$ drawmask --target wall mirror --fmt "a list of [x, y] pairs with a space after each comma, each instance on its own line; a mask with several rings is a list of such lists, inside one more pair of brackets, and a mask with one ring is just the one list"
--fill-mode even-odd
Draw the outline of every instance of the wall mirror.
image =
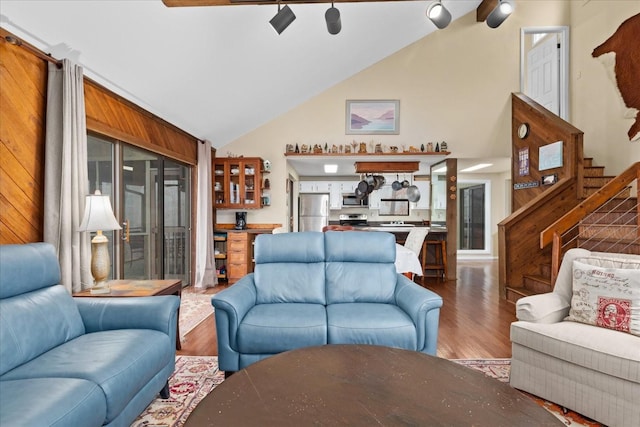
[[527, 27], [521, 28], [520, 67], [520, 91], [568, 122], [569, 120], [569, 26], [552, 26], [550, 27]]

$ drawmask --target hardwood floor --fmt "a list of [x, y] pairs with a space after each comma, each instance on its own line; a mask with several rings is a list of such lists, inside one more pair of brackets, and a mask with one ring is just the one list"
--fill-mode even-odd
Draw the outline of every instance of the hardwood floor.
[[[514, 305], [498, 298], [498, 284], [497, 261], [458, 261], [457, 270], [458, 281], [437, 282], [433, 279], [417, 278], [416, 282], [442, 296], [444, 302], [440, 314], [438, 345], [438, 356], [450, 359], [491, 358], [511, 358], [511, 347], [509, 337], [510, 323], [516, 320]], [[187, 335], [178, 354], [185, 355], [217, 355], [217, 348], [214, 316], [210, 316]], [[227, 286], [220, 286], [199, 292], [211, 294], [218, 292]]]

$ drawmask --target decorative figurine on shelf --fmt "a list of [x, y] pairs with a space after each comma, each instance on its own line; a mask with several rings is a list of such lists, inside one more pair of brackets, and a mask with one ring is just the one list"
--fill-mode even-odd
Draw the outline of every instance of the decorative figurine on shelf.
[[338, 153], [338, 146], [335, 144], [333, 144], [331, 148], [331, 153]]
[[440, 146], [440, 150], [445, 152], [448, 151], [448, 147], [446, 142], [444, 141], [443, 141]]
[[316, 154], [321, 154], [323, 153], [322, 146], [319, 144], [315, 144], [313, 149], [313, 153]]
[[309, 151], [309, 147], [305, 144], [302, 144], [301, 149], [301, 153], [307, 153]]
[[328, 149], [328, 144], [329, 143], [325, 142], [324, 149], [324, 153], [328, 153], [329, 152]]
[[339, 147], [339, 153], [342, 154], [344, 149], [344, 148], [343, 144], [340, 144]]
[[427, 145], [427, 152], [433, 152], [434, 150], [433, 144], [432, 142], [428, 142]]
[[359, 145], [359, 149], [358, 153], [367, 153], [367, 146], [365, 142], [361, 142]]
[[383, 153], [382, 143], [378, 143], [375, 145], [375, 149], [374, 152], [377, 153]]
[[420, 149], [421, 152], [424, 152], [425, 151], [425, 147], [424, 144], [421, 144]]
[[436, 141], [435, 152], [440, 152], [440, 148], [438, 143]]
[[300, 149], [299, 148], [298, 143], [296, 143], [295, 148], [295, 153], [300, 153]]
[[264, 160], [263, 163], [263, 167], [264, 171], [270, 172], [271, 170], [271, 162], [268, 160]]
[[270, 189], [270, 181], [268, 178], [264, 180], [264, 189]]
[[351, 152], [351, 148], [349, 144], [345, 144], [344, 149], [344, 153], [350, 154]]
[[286, 153], [290, 153], [294, 151], [294, 149], [293, 144], [286, 144]]
[[390, 146], [390, 152], [393, 153], [397, 153], [398, 151], [398, 147], [396, 146]]

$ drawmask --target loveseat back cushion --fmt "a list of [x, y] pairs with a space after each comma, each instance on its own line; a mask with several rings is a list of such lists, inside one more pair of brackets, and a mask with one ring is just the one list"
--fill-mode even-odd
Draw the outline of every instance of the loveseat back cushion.
[[13, 297], [0, 300], [0, 375], [39, 356], [51, 349], [86, 333], [78, 308], [68, 291], [62, 285], [54, 285], [49, 287]]
[[395, 303], [394, 294], [397, 281], [397, 272], [395, 266], [395, 236], [389, 233], [377, 232], [346, 231], [346, 232], [325, 232], [327, 304], [362, 302], [377, 303]]
[[254, 280], [256, 288], [256, 304], [285, 303], [306, 303], [325, 304], [324, 235], [320, 232], [300, 232], [298, 233], [262, 234], [256, 237], [255, 244], [255, 257]]
[[60, 269], [54, 247], [49, 243], [39, 243], [0, 245], [0, 300], [54, 285], [60, 283]]

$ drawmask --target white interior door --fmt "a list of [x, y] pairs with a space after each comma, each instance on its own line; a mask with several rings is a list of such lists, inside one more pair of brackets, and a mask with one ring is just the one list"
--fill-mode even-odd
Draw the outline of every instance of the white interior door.
[[555, 114], [559, 116], [560, 108], [559, 77], [559, 47], [556, 35], [552, 34], [549, 38], [538, 43], [527, 53], [528, 69], [526, 94], [534, 100]]

